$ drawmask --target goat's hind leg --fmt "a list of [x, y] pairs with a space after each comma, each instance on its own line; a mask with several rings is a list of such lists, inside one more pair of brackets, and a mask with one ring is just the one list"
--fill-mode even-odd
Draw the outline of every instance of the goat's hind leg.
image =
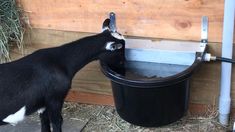
[[46, 109], [44, 112], [40, 113], [41, 127], [41, 132], [51, 132], [50, 127], [50, 122], [48, 114], [48, 112]]

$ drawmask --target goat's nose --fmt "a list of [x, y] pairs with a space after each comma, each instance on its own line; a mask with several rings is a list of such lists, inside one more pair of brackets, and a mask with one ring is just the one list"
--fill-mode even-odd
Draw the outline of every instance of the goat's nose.
[[109, 26], [111, 31], [112, 32], [116, 32], [117, 31], [116, 26], [116, 19], [115, 14], [116, 13], [112, 12], [109, 14], [110, 22]]

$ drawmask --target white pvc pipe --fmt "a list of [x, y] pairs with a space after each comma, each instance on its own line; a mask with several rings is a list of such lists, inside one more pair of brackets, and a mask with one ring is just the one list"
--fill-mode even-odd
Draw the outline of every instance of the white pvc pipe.
[[[221, 86], [220, 90], [219, 107], [219, 122], [223, 125], [228, 125], [229, 119], [230, 110], [231, 102], [230, 92], [231, 90], [231, 77], [232, 67], [231, 63], [229, 63], [223, 62], [221, 66]], [[225, 0], [224, 9], [224, 16], [223, 31], [222, 50], [222, 57], [231, 58], [232, 58], [233, 46], [233, 42], [234, 22], [235, 4], [235, 0]]]

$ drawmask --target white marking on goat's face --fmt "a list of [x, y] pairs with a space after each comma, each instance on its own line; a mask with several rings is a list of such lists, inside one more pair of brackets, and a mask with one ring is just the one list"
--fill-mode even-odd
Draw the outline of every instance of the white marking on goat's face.
[[124, 36], [116, 32], [112, 32], [111, 35], [115, 38], [121, 40], [125, 40]]
[[111, 51], [118, 50], [116, 49], [120, 49], [124, 46], [121, 44], [115, 44], [115, 42], [107, 42], [106, 45], [105, 49]]
[[107, 30], [111, 30], [107, 27], [103, 27], [105, 28], [102, 28], [102, 32], [106, 31]]
[[19, 122], [23, 120], [25, 116], [26, 110], [26, 106], [23, 107], [18, 111], [15, 113], [8, 116], [4, 119], [3, 118], [3, 122], [9, 123], [14, 126]]
[[38, 110], [36, 111], [40, 114], [42, 114], [45, 110], [47, 108], [44, 107], [42, 108], [41, 108]]
[[112, 45], [116, 42], [107, 42], [106, 45], [105, 49], [107, 50], [114, 51], [115, 50], [113, 46]]

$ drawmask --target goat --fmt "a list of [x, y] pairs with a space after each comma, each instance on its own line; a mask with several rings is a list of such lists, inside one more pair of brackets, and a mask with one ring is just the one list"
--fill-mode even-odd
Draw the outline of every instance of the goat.
[[98, 59], [103, 55], [113, 54], [115, 50], [119, 51], [124, 47], [125, 41], [123, 36], [117, 32], [113, 32], [109, 30], [110, 19], [106, 19], [103, 23], [103, 31], [99, 34], [83, 38], [63, 45], [58, 47], [43, 49], [33, 52], [33, 53], [18, 60], [3, 64], [0, 65], [0, 125], [9, 124], [14, 125], [23, 120], [25, 116], [29, 115], [36, 111], [40, 111], [41, 131], [44, 132], [50, 132], [52, 127], [53, 132], [62, 132], [61, 128], [63, 120], [61, 112], [65, 98], [71, 86], [71, 82], [75, 74], [76, 73], [87, 64], [92, 61]]

